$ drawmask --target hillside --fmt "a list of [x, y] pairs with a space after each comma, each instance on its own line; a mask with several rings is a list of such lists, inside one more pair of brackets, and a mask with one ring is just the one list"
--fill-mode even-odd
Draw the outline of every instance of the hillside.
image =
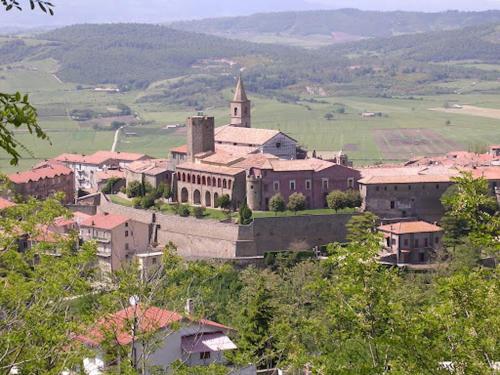
[[[171, 23], [171, 27], [183, 30], [202, 30], [206, 33], [221, 35], [230, 37], [254, 40], [256, 35], [274, 35], [273, 41], [286, 43], [286, 37], [323, 36], [331, 37], [330, 42], [341, 42], [342, 35], [361, 38], [386, 37], [402, 34], [417, 33], [454, 29], [491, 23], [500, 22], [500, 11], [470, 12], [464, 12], [452, 11], [437, 13], [363, 11], [354, 9], [343, 9], [341, 10], [326, 10], [256, 14], [251, 16], [218, 18]], [[334, 40], [338, 34], [341, 39]]]

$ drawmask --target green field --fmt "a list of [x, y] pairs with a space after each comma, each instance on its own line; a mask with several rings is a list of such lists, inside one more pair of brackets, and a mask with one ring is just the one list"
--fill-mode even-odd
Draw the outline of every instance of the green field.
[[[500, 142], [500, 120], [434, 112], [429, 108], [442, 107], [445, 102], [465, 104], [489, 108], [500, 108], [500, 82], [471, 81], [443, 82], [442, 87], [456, 88], [461, 94], [404, 98], [340, 97], [302, 97], [302, 101], [294, 103], [284, 103], [274, 99], [250, 94], [253, 104], [253, 127], [280, 129], [289, 134], [310, 150], [326, 151], [344, 149], [357, 166], [382, 161], [402, 161], [417, 155], [441, 153], [457, 148], [468, 149], [474, 146]], [[170, 148], [185, 143], [185, 130], [165, 130], [166, 125], [184, 122], [187, 116], [196, 113], [195, 109], [163, 104], [159, 102], [137, 103], [136, 98], [148, 94], [148, 90], [114, 94], [95, 92], [89, 87], [78, 87], [72, 83], [62, 83], [52, 74], [58, 67], [52, 59], [0, 66], [0, 91], [11, 92], [18, 90], [29, 93], [33, 104], [39, 109], [40, 123], [49, 135], [51, 143], [37, 140], [27, 133], [18, 132], [18, 140], [32, 152], [24, 152], [24, 158], [18, 167], [10, 167], [6, 154], [0, 154], [1, 172], [10, 172], [30, 167], [37, 162], [65, 152], [91, 153], [97, 150], [109, 150], [113, 142], [114, 132], [82, 128], [67, 115], [74, 109], [88, 109], [101, 110], [122, 103], [131, 107], [143, 120], [143, 124], [127, 129], [137, 135], [126, 137], [121, 135], [117, 150], [144, 153], [157, 157], [167, 157]], [[216, 116], [217, 126], [228, 122], [227, 106], [206, 109], [207, 114]], [[380, 112], [383, 116], [372, 118], [362, 118], [361, 112]], [[346, 114], [338, 114], [333, 112], [341, 105], [346, 108]], [[335, 114], [334, 119], [329, 121], [324, 118], [329, 111]], [[226, 90], [224, 97], [229, 101], [232, 93]]]

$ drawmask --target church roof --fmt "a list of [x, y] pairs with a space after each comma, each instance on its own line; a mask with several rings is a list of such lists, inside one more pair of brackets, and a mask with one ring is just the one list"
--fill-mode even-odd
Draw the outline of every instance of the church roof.
[[242, 76], [239, 76], [233, 99], [233, 102], [244, 102], [248, 101], [248, 100], [244, 87], [241, 77]]
[[227, 125], [215, 129], [215, 141], [219, 142], [241, 144], [257, 146], [261, 146], [282, 132], [277, 130], [239, 127]]

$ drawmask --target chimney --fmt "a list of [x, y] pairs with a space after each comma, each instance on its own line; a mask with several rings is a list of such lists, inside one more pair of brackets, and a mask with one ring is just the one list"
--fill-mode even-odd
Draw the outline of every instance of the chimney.
[[185, 314], [190, 316], [193, 315], [194, 311], [194, 300], [190, 298], [189, 297], [186, 301], [185, 310]]

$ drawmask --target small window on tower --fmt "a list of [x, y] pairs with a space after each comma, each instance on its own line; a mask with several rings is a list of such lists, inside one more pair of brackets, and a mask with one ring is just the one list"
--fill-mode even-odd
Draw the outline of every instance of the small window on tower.
[[237, 116], [238, 114], [238, 109], [236, 106], [234, 109], [234, 116]]

